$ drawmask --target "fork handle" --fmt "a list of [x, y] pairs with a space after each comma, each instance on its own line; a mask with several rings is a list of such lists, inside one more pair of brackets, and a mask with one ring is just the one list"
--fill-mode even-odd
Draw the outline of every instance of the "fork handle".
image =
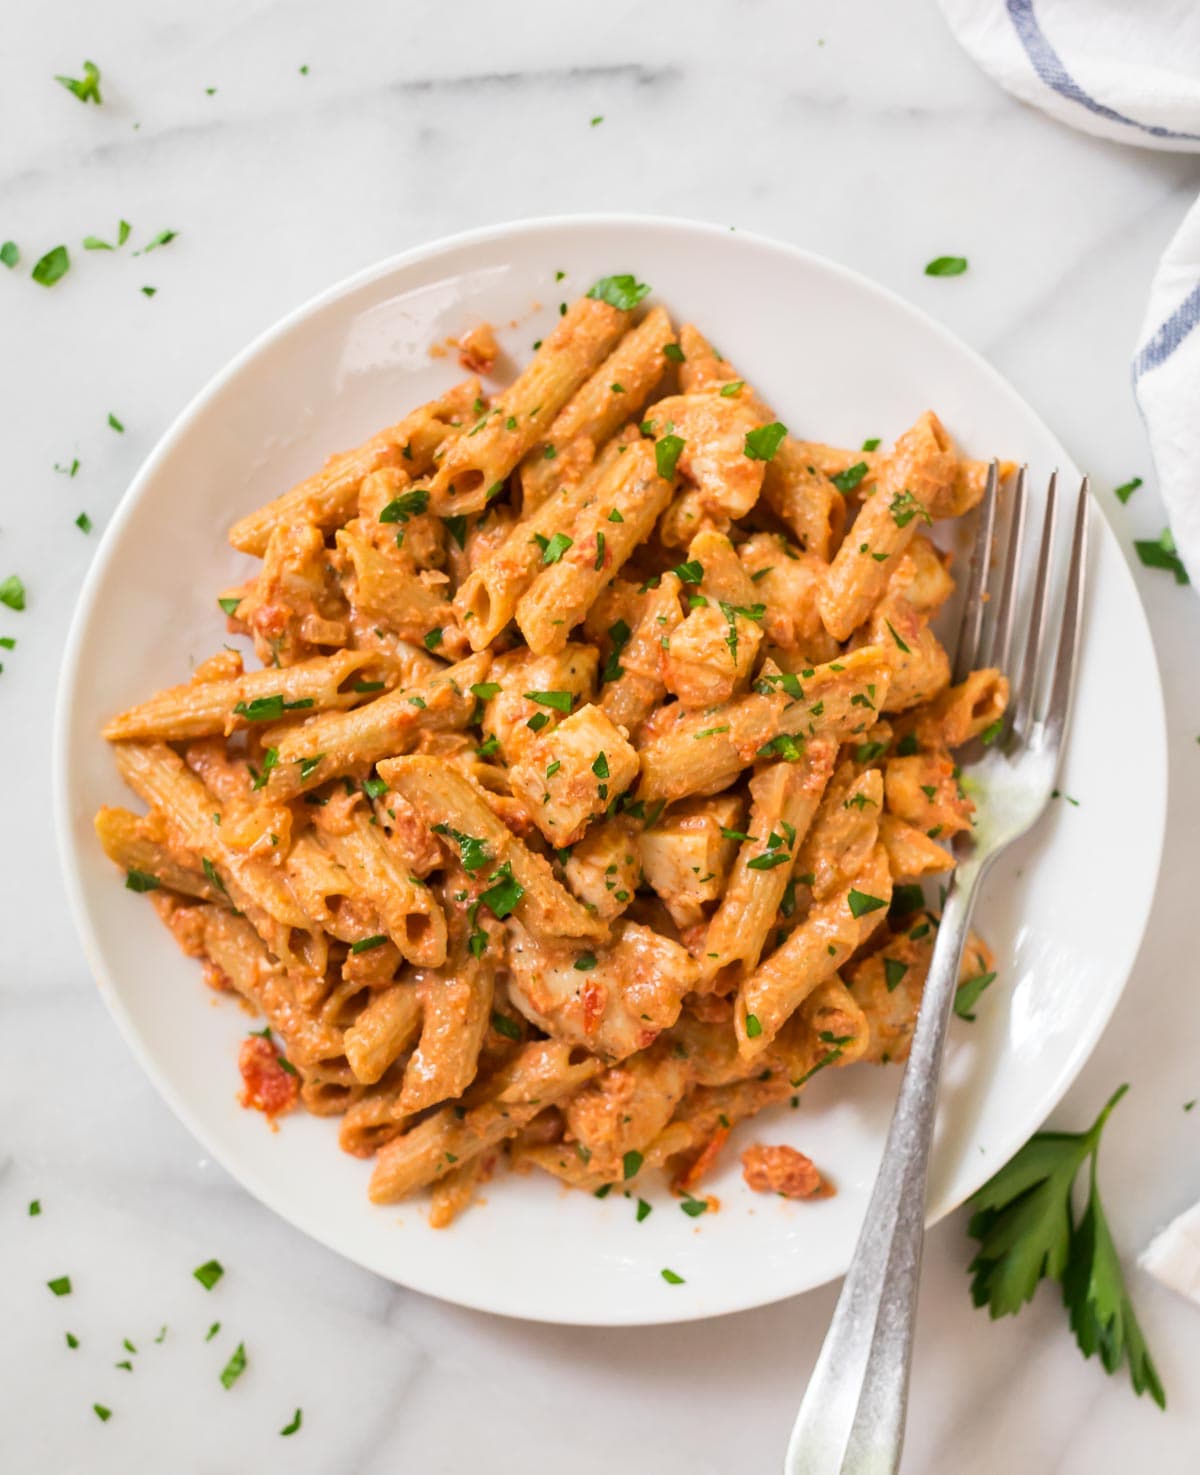
[[833, 1317], [794, 1426], [785, 1461], [785, 1475], [895, 1475], [901, 1455], [924, 1229], [927, 1171], [945, 1043], [965, 940], [982, 869], [961, 867], [951, 879], [905, 1069], [880, 1168], [860, 1236]]

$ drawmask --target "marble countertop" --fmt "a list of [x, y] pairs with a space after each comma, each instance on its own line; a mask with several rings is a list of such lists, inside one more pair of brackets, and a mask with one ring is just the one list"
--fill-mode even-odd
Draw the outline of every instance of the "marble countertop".
[[[1119, 148], [1062, 128], [995, 89], [956, 47], [934, 4], [676, 0], [586, 7], [527, 0], [522, 5], [222, 0], [182, 7], [137, 0], [62, 0], [12, 11], [0, 60], [0, 238], [19, 242], [25, 265], [0, 284], [0, 412], [7, 469], [0, 485], [0, 577], [20, 571], [30, 591], [24, 614], [0, 609], [0, 634], [19, 638], [0, 675], [0, 767], [6, 776], [0, 894], [0, 1446], [5, 1470], [221, 1472], [249, 1468], [341, 1475], [423, 1472], [638, 1471], [685, 1475], [779, 1468], [788, 1428], [835, 1299], [834, 1286], [756, 1313], [676, 1328], [595, 1331], [520, 1324], [437, 1304], [360, 1272], [274, 1219], [203, 1155], [144, 1078], [98, 1000], [62, 900], [50, 820], [49, 733], [59, 651], [94, 544], [137, 466], [181, 407], [234, 352], [299, 301], [378, 258], [459, 228], [531, 215], [614, 209], [708, 218], [795, 241], [872, 275], [924, 307], [985, 354], [1043, 414], [1093, 480], [1122, 544], [1159, 534], [1163, 519], [1127, 371], [1153, 265], [1200, 186], [1200, 158]], [[1200, 1115], [1181, 1108], [1200, 1093], [1200, 1022], [1189, 918], [1200, 861], [1200, 602], [1166, 575], [1136, 567], [1165, 677], [1172, 799], [1158, 903], [1123, 1004], [1054, 1121], [1082, 1126], [1120, 1079], [1133, 1085], [1106, 1138], [1102, 1171], [1110, 1217], [1171, 1402], [1166, 1416], [1077, 1353], [1049, 1290], [1018, 1318], [992, 1325], [968, 1300], [964, 1216], [956, 1213], [929, 1236], [905, 1469], [915, 1475], [1052, 1475], [1193, 1471], [1200, 1442], [1200, 1313], [1131, 1267], [1153, 1230], [1200, 1195]], [[144, 237], [171, 228], [179, 237], [146, 257], [77, 251], [68, 277], [48, 292], [29, 281], [28, 264], [58, 242], [112, 234], [123, 217]], [[90, 56], [102, 67], [104, 106], [86, 108], [52, 82]], [[926, 279], [923, 263], [944, 252], [971, 258], [964, 278]], [[249, 1369], [232, 1394], [214, 1376], [240, 1339]], [[226, 1278], [207, 1295], [190, 1270], [215, 1255]], [[1147, 483], [1125, 507], [1110, 489], [1137, 474]], [[1121, 764], [1120, 705], [1114, 692], [1111, 761]], [[74, 1294], [55, 1301], [44, 1282], [67, 1272]], [[132, 1373], [119, 1368], [125, 1336], [139, 1348]], [[304, 1428], [278, 1439], [299, 1404]]]

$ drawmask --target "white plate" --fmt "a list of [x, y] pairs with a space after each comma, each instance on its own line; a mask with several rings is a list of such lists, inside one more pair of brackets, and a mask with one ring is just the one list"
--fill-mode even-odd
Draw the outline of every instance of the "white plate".
[[[228, 524], [459, 377], [453, 359], [432, 359], [429, 346], [483, 317], [497, 325], [503, 348], [521, 361], [557, 317], [559, 299], [580, 294], [598, 276], [634, 270], [680, 322], [692, 317], [798, 433], [839, 444], [895, 435], [930, 405], [970, 453], [1029, 461], [1037, 500], [1051, 467], [1076, 475], [1050, 431], [990, 367], [933, 321], [862, 277], [786, 245], [685, 222], [612, 217], [539, 221], [472, 233], [395, 258], [309, 303], [249, 348], [182, 413], [131, 486], [103, 541], [81, 596], [64, 661], [57, 724], [57, 821], [69, 895], [103, 997], [157, 1088], [210, 1152], [252, 1193], [306, 1233], [385, 1277], [454, 1302], [511, 1315], [565, 1323], [665, 1323], [744, 1309], [815, 1287], [845, 1270], [878, 1162], [898, 1072], [864, 1067], [819, 1076], [796, 1111], [784, 1108], [739, 1129], [711, 1186], [723, 1207], [694, 1221], [662, 1189], [645, 1223], [619, 1191], [600, 1202], [539, 1177], [502, 1176], [451, 1230], [431, 1231], [420, 1203], [377, 1209], [365, 1197], [369, 1166], [339, 1152], [334, 1121], [292, 1116], [276, 1134], [237, 1104], [236, 1051], [248, 1023], [239, 1008], [214, 998], [143, 899], [127, 891], [92, 837], [94, 810], [125, 797], [99, 733], [103, 718], [184, 675], [225, 639], [214, 595], [252, 567], [225, 542]], [[929, 1217], [937, 1220], [982, 1183], [1041, 1123], [1084, 1063], [1120, 994], [1143, 933], [1157, 874], [1165, 815], [1166, 761], [1162, 699], [1149, 632], [1129, 572], [1103, 519], [1097, 518], [1078, 695], [1063, 787], [1080, 805], [1053, 804], [1047, 820], [993, 873], [977, 922], [997, 950], [1000, 978], [982, 998], [976, 1024], [956, 1023], [931, 1178]], [[837, 1197], [814, 1204], [751, 1194], [739, 1179], [738, 1150], [752, 1139], [793, 1142], [837, 1181]], [[684, 1277], [682, 1286], [663, 1282], [664, 1266]]]

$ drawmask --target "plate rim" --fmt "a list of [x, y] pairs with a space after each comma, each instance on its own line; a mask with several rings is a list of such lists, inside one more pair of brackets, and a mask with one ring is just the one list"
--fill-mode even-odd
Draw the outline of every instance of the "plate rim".
[[[310, 296], [262, 330], [203, 383], [169, 423], [121, 495], [77, 595], [61, 657], [52, 722], [51, 780], [56, 846], [72, 921], [100, 995], [135, 1059], [178, 1120], [231, 1178], [279, 1219], [341, 1257], [395, 1285], [477, 1311], [541, 1324], [598, 1327], [672, 1325], [736, 1314], [809, 1293], [841, 1276], [796, 1291], [789, 1287], [722, 1305], [647, 1305], [645, 1314], [611, 1316], [539, 1313], [465, 1290], [449, 1294], [404, 1280], [366, 1254], [346, 1247], [280, 1202], [268, 1176], [229, 1159], [159, 1065], [115, 985], [90, 918], [80, 860], [71, 825], [69, 750], [79, 684], [81, 655], [88, 618], [123, 530], [162, 464], [215, 396], [260, 354], [324, 308], [381, 279], [454, 250], [552, 231], [618, 227], [726, 239], [730, 236], [841, 279], [888, 304], [965, 357], [1060, 450], [1060, 470], [1079, 474], [1057, 435], [1017, 389], [983, 354], [922, 308], [874, 278], [812, 250], [769, 235], [692, 218], [631, 212], [584, 212], [511, 219], [442, 236], [371, 263]], [[1159, 657], [1139, 590], [1110, 523], [1097, 508], [1102, 538], [1112, 539], [1120, 573], [1127, 581], [1151, 657], [1149, 675], [1154, 695], [1156, 750], [1148, 769], [1160, 776], [1161, 800], [1153, 817], [1153, 874], [1147, 878], [1148, 905], [1110, 1004], [1076, 1039], [1040, 1109], [1039, 1124], [1053, 1112], [1092, 1055], [1125, 992], [1147, 931], [1162, 861], [1169, 796], [1169, 746]], [[969, 1197], [948, 1195], [926, 1206], [926, 1228], [931, 1228]], [[995, 1156], [1005, 1162], [1027, 1137], [1013, 1133]]]

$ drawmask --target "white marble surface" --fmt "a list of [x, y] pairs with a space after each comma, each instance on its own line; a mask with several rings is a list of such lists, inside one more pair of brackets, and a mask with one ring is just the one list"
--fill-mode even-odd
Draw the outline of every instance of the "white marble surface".
[[[1162, 520], [1126, 370], [1153, 262], [1200, 186], [1200, 160], [1108, 146], [1054, 124], [995, 90], [958, 51], [933, 4], [775, 0], [485, 4], [215, 0], [186, 6], [141, 0], [62, 0], [8, 10], [0, 62], [0, 237], [18, 240], [26, 260], [0, 283], [0, 577], [19, 570], [30, 590], [23, 615], [0, 609], [0, 633], [19, 637], [0, 677], [0, 770], [5, 774], [0, 873], [0, 1463], [6, 1471], [261, 1470], [366, 1475], [402, 1470], [536, 1472], [774, 1470], [835, 1296], [833, 1287], [761, 1312], [675, 1329], [588, 1332], [507, 1322], [433, 1303], [359, 1272], [275, 1220], [206, 1160], [143, 1078], [97, 999], [61, 900], [49, 818], [49, 731], [58, 653], [94, 543], [136, 467], [179, 409], [229, 356], [282, 313], [331, 282], [393, 251], [463, 227], [534, 214], [615, 208], [692, 215], [779, 235], [849, 263], [908, 295], [985, 353], [1043, 413], [1094, 480], [1121, 541], [1158, 534]], [[1200, 1440], [1200, 1312], [1130, 1270], [1134, 1294], [1171, 1398], [1166, 1416], [1078, 1356], [1050, 1291], [1017, 1319], [994, 1325], [969, 1304], [962, 1214], [930, 1235], [905, 1470], [916, 1474], [1194, 1472]], [[1173, 799], [1159, 900], [1124, 1003], [1055, 1121], [1081, 1125], [1121, 1078], [1134, 1085], [1106, 1140], [1102, 1174], [1115, 1234], [1129, 1260], [1156, 1227], [1200, 1194], [1200, 1114], [1181, 1110], [1200, 1090], [1200, 1025], [1190, 911], [1199, 864], [1200, 602], [1164, 575], [1137, 568], [1166, 680]], [[124, 216], [140, 239], [169, 226], [179, 239], [144, 259], [78, 251], [83, 234], [111, 235]], [[104, 107], [83, 107], [50, 79], [89, 56], [103, 68]], [[65, 240], [75, 267], [53, 291], [32, 284], [28, 264]], [[215, 1377], [237, 1340], [247, 1344], [249, 1371], [228, 1394]], [[971, 258], [959, 280], [925, 279], [924, 261], [950, 251]], [[189, 1272], [215, 1254], [229, 1274], [207, 1295]], [[1120, 692], [1113, 692], [1112, 763], [1137, 762], [1121, 745]], [[1123, 509], [1108, 489], [1137, 473], [1148, 483]], [[126, 1335], [139, 1347], [133, 1374], [116, 1368]], [[43, 1283], [66, 1272], [75, 1291], [56, 1301]], [[277, 1437], [298, 1403], [305, 1411], [299, 1435]], [[72, 525], [83, 508], [97, 525], [89, 538]], [[1120, 906], [1120, 856], [1113, 855], [1113, 906]], [[74, 481], [51, 468], [79, 456]]]

